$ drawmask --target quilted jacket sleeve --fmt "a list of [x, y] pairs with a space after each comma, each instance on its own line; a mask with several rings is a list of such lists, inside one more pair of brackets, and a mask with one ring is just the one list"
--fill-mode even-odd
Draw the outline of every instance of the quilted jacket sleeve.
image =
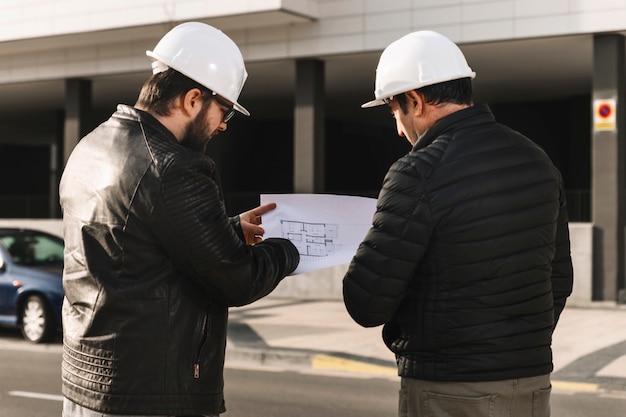
[[343, 293], [345, 306], [353, 319], [365, 328], [384, 324], [391, 320], [396, 310], [406, 295], [410, 282], [426, 248], [432, 232], [431, 212], [421, 178], [409, 163], [401, 159], [392, 166], [386, 176], [377, 203], [377, 207], [372, 226], [357, 251], [343, 280]]
[[213, 162], [207, 158], [192, 155], [187, 159], [181, 158], [173, 162], [162, 172], [160, 196], [154, 210], [154, 230], [158, 230], [159, 238], [178, 268], [195, 282], [214, 301], [227, 306], [238, 306], [250, 303], [266, 295], [273, 290], [284, 277], [294, 271], [299, 261], [299, 254], [293, 243], [283, 239], [268, 239], [254, 246], [248, 246], [243, 242], [237, 217], [229, 218], [225, 210]]
[[570, 242], [565, 195], [561, 182], [561, 195], [559, 215], [557, 221], [557, 227], [555, 251], [555, 256], [552, 262], [552, 288], [554, 303], [554, 326], [556, 326], [561, 313], [565, 307], [566, 299], [571, 293], [573, 288], [573, 269], [570, 250]]

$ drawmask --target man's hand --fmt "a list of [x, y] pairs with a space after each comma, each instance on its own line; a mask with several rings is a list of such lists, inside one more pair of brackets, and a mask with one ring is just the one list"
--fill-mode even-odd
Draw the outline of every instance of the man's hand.
[[265, 230], [259, 225], [262, 223], [262, 215], [276, 209], [276, 203], [267, 203], [239, 215], [241, 227], [245, 238], [246, 243], [252, 245], [261, 241]]

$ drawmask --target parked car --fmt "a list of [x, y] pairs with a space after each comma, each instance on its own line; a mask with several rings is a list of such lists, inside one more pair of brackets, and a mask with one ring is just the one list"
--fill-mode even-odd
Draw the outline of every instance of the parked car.
[[25, 339], [34, 343], [41, 343], [53, 340], [61, 329], [61, 308], [64, 294], [62, 284], [63, 256], [64, 243], [61, 238], [42, 231], [16, 228], [0, 228], [0, 325], [20, 328]]

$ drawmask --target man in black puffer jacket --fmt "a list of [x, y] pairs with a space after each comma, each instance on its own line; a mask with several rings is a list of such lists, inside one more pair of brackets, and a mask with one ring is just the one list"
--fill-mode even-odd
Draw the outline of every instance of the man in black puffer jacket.
[[228, 307], [249, 304], [271, 292], [285, 276], [296, 270], [300, 253], [287, 239], [262, 239], [261, 216], [276, 206], [270, 203], [229, 219], [226, 213], [215, 163], [203, 153], [210, 138], [225, 129], [235, 110], [249, 114], [237, 101], [247, 75], [239, 48], [223, 32], [202, 23], [190, 22], [178, 26], [168, 32], [148, 55], [153, 58], [153, 76], [145, 83], [135, 107], [120, 105], [113, 116], [80, 141], [68, 161], [60, 185], [66, 249], [65, 253], [63, 323], [64, 327], [63, 378], [63, 417], [154, 416], [215, 416], [224, 412], [223, 379]]
[[458, 47], [446, 37], [431, 31], [417, 31], [393, 42], [382, 54], [377, 68], [375, 100], [362, 106], [366, 107], [387, 104], [396, 121], [398, 133], [412, 143], [412, 150], [392, 165], [385, 178], [371, 228], [354, 257], [344, 279], [344, 299], [347, 310], [356, 322], [367, 327], [383, 325], [383, 340], [396, 357], [401, 383], [399, 416], [512, 417], [548, 416], [552, 365], [551, 336], [574, 283], [564, 189], [560, 173], [542, 149], [521, 134], [497, 123], [487, 105], [473, 105], [471, 79], [475, 76]]

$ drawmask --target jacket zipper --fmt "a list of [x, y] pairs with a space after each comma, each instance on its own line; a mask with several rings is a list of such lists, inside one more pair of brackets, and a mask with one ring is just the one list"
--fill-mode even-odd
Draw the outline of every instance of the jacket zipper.
[[194, 379], [200, 379], [200, 361], [203, 352], [207, 344], [208, 334], [210, 333], [211, 323], [209, 319], [209, 315], [208, 310], [205, 315], [202, 327], [202, 333], [198, 350], [195, 362], [193, 366], [193, 375]]

